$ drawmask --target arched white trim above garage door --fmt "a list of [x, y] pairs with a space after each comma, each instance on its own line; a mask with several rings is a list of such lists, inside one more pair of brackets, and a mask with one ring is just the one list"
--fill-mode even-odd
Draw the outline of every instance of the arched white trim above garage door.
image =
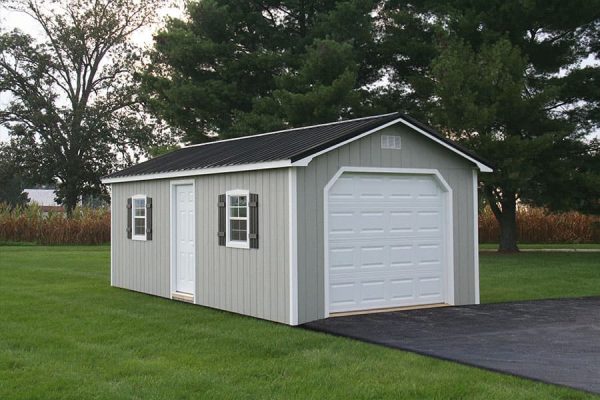
[[444, 272], [445, 288], [443, 303], [454, 305], [454, 266], [453, 243], [453, 222], [452, 189], [445, 180], [437, 169], [386, 168], [370, 167], [341, 167], [324, 188], [324, 297], [325, 317], [329, 317], [330, 313], [330, 272], [329, 219], [329, 197], [330, 191], [341, 176], [345, 173], [387, 174], [422, 175], [432, 176], [438, 183], [444, 194], [444, 206], [445, 204], [444, 221], [445, 228], [444, 235], [444, 255], [445, 267]]

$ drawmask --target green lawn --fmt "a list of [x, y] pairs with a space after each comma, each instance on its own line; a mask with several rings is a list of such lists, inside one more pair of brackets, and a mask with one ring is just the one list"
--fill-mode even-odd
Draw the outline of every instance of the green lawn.
[[[264, 398], [313, 399], [585, 399], [592, 395], [359, 342], [258, 320], [109, 287], [108, 247], [58, 247], [0, 246], [0, 399], [247, 399]], [[544, 261], [537, 261], [534, 254], [514, 256], [482, 255], [482, 296], [486, 301], [536, 297], [542, 294], [524, 281], [530, 270], [538, 279], [528, 278], [554, 298], [560, 285], [584, 278], [595, 281], [569, 284], [564, 294], [575, 295], [595, 294], [590, 287], [600, 288], [598, 260], [585, 254], [572, 254], [554, 262], [555, 255], [544, 255]], [[569, 271], [567, 281], [557, 273], [562, 263]]]
[[[570, 243], [554, 243], [550, 244], [520, 244], [517, 246], [521, 249], [596, 249], [600, 250], [600, 243], [576, 243], [578, 244]], [[486, 250], [497, 250], [499, 244], [487, 243], [483, 243], [479, 245], [479, 249]]]
[[522, 300], [600, 295], [600, 253], [539, 253], [531, 252], [511, 255], [485, 252], [480, 254], [480, 290], [482, 302], [497, 302]]

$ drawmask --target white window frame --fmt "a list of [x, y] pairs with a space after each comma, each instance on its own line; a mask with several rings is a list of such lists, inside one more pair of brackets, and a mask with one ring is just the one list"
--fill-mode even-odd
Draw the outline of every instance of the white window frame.
[[[138, 194], [133, 196], [132, 197], [132, 240], [147, 241], [147, 212], [148, 214], [147, 205], [147, 195]], [[136, 200], [144, 200], [144, 234], [140, 235], [135, 233], [135, 222], [136, 218], [135, 211], [136, 210], [135, 203]], [[141, 217], [137, 217], [137, 219], [141, 219]]]
[[[235, 189], [237, 190], [231, 190], [226, 192], [226, 247], [248, 249], [250, 248], [249, 237], [249, 231], [250, 227], [249, 220], [249, 190]], [[246, 218], [234, 218], [241, 220], [246, 220], [246, 241], [235, 240], [231, 240], [230, 211], [230, 198], [233, 196], [245, 196], [247, 200], [246, 201]]]

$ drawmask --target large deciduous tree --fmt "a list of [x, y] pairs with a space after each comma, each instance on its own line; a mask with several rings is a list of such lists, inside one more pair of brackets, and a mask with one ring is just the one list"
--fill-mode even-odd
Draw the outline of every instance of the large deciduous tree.
[[65, 206], [68, 213], [72, 211], [81, 195], [101, 193], [100, 177], [121, 163], [127, 163], [140, 154], [140, 150], [154, 141], [155, 135], [147, 118], [139, 107], [132, 78], [133, 70], [139, 58], [139, 53], [130, 41], [132, 34], [152, 21], [157, 8], [164, 0], [57, 0], [44, 2], [33, 0], [3, 2], [8, 9], [27, 14], [43, 34], [32, 37], [21, 31], [0, 32], [0, 92], [9, 93], [10, 103], [0, 107], [0, 124], [6, 127], [23, 160], [32, 167], [38, 181], [54, 181], [58, 183], [57, 197]]
[[[423, 71], [423, 79], [430, 79], [429, 114], [432, 122], [450, 137], [464, 143], [495, 165], [495, 173], [481, 175], [484, 195], [501, 226], [500, 251], [517, 251], [516, 205], [518, 201], [561, 209], [576, 209], [598, 212], [600, 194], [597, 152], [585, 137], [600, 125], [600, 71], [598, 64], [590, 65], [585, 63], [598, 55], [598, 34], [600, 26], [600, 0], [585, 0], [566, 2], [558, 0], [524, 2], [516, 0], [457, 1], [416, 1], [408, 11], [419, 18], [432, 32], [436, 50], [429, 67]], [[395, 5], [386, 11], [392, 15], [407, 13], [407, 7]], [[397, 36], [392, 31], [390, 41]]]

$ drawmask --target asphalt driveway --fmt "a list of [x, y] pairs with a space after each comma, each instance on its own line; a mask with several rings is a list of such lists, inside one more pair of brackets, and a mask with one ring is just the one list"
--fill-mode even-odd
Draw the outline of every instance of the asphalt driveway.
[[307, 329], [315, 330], [409, 351], [542, 381], [600, 393], [600, 297], [519, 302], [415, 310], [339, 317], [322, 320], [303, 325]]

